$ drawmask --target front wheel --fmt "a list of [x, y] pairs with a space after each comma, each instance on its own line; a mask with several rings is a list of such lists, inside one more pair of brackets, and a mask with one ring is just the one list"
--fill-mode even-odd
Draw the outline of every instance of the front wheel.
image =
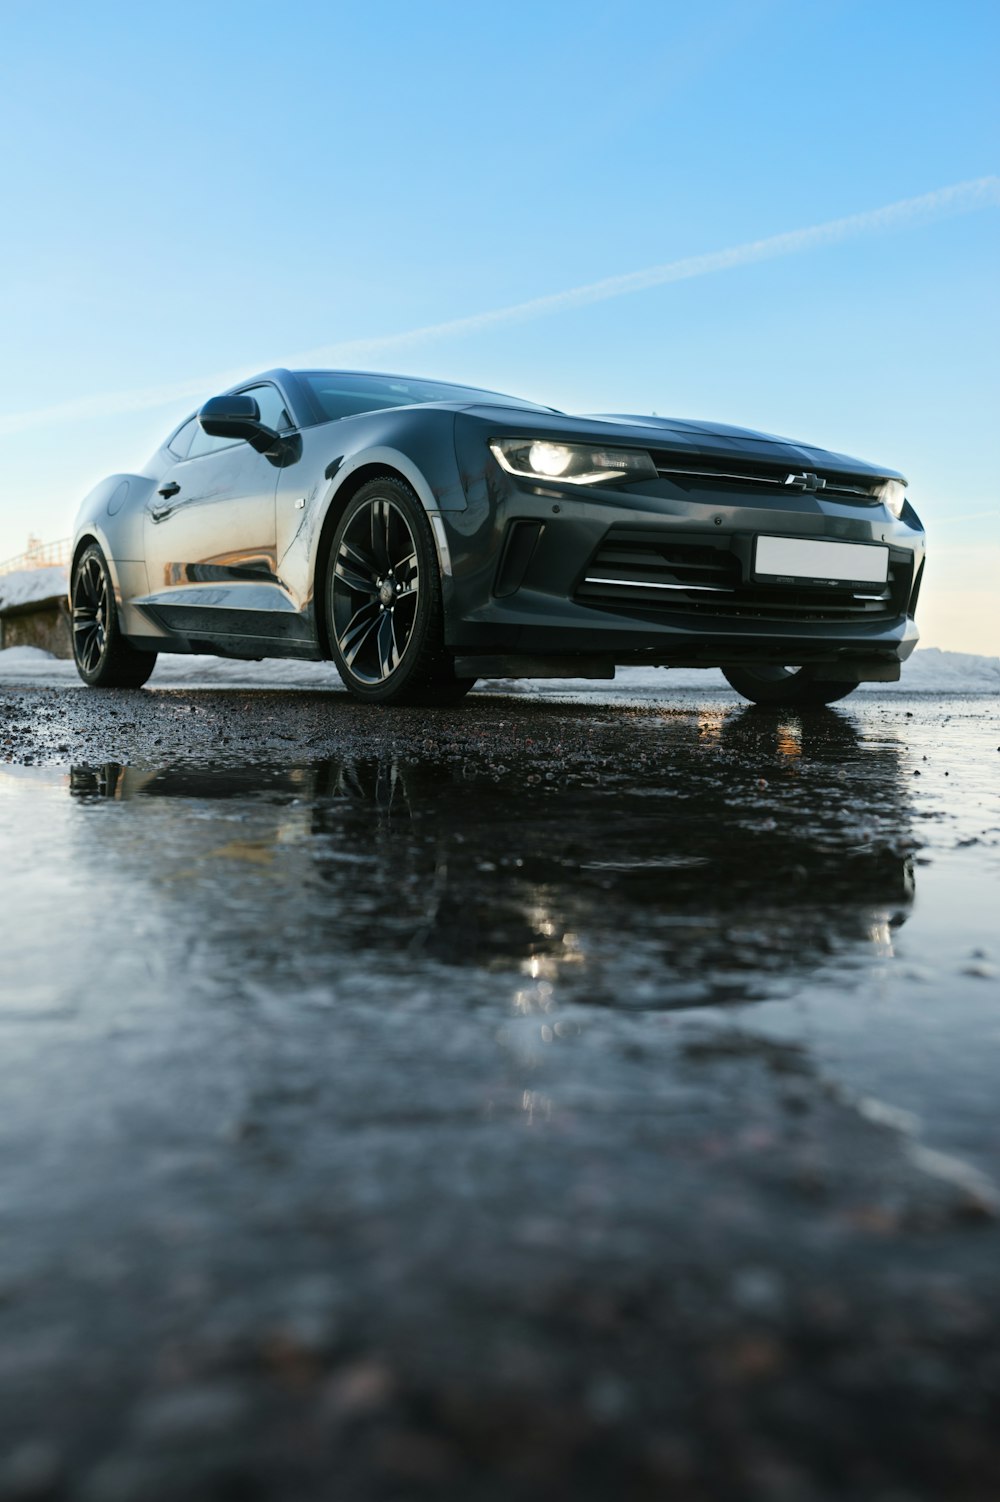
[[739, 694], [757, 704], [788, 707], [822, 706], [844, 698], [858, 687], [858, 683], [816, 678], [809, 667], [793, 667], [765, 664], [722, 668], [724, 675], [729, 683]]
[[85, 549], [74, 566], [71, 585], [72, 629], [74, 660], [80, 677], [88, 686], [101, 687], [138, 688], [145, 684], [152, 672], [157, 659], [156, 652], [136, 650], [123, 636], [119, 627], [117, 606], [107, 563], [99, 546], [95, 542]]
[[332, 654], [346, 688], [359, 701], [391, 705], [450, 704], [462, 699], [474, 683], [455, 677], [453, 659], [444, 647], [442, 590], [432, 532], [425, 513], [414, 491], [401, 480], [387, 475], [366, 483], [350, 501], [333, 536], [326, 588], [326, 616]]

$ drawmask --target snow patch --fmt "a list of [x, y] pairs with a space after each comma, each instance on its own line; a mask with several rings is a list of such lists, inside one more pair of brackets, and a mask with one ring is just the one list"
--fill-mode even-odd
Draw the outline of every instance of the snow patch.
[[920, 692], [1000, 693], [1000, 657], [991, 657], [927, 647], [917, 649], [913, 655], [902, 667], [902, 678], [898, 683], [869, 686], [872, 691], [882, 690]]
[[0, 664], [3, 670], [12, 669], [40, 667], [54, 664], [60, 661], [53, 654], [43, 649], [31, 646], [17, 646], [0, 651]]
[[220, 684], [273, 689], [304, 688], [321, 690], [342, 687], [336, 668], [329, 662], [304, 661], [293, 659], [265, 659], [259, 662], [237, 660], [206, 655], [163, 654], [159, 658], [150, 682], [152, 686], [178, 684]]
[[64, 566], [51, 566], [34, 569], [19, 570], [0, 576], [0, 611], [15, 606], [20, 606], [66, 596], [68, 592], [68, 569]]
[[[488, 687], [495, 692], [526, 693], [533, 697], [585, 697], [589, 703], [602, 699], [663, 700], [680, 691], [688, 692], [723, 691], [737, 698], [719, 669], [631, 667], [619, 669], [613, 682], [607, 684], [567, 678], [563, 679], [506, 682], [502, 680], [491, 680]], [[1000, 694], [1000, 658], [926, 648], [917, 650], [903, 666], [899, 682], [861, 684], [857, 693], [883, 696], [887, 694]]]

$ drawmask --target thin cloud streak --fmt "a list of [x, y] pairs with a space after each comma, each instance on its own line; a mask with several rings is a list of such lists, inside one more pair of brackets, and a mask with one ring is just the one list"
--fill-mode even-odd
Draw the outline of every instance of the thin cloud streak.
[[[939, 517], [935, 517], [935, 531], [944, 526], [950, 526], [972, 521], [986, 519], [1000, 519], [1000, 504], [989, 509], [955, 516], [944, 513]], [[969, 546], [967, 543], [960, 546]]]
[[501, 324], [519, 322], [603, 301], [677, 281], [691, 279], [842, 242], [860, 236], [911, 227], [933, 220], [1000, 204], [1000, 177], [993, 176], [955, 185], [869, 211], [719, 251], [646, 268], [493, 310], [385, 337], [355, 341], [312, 351], [306, 359], [316, 360], [397, 347], [478, 332]]
[[[503, 307], [402, 332], [325, 346], [288, 359], [291, 366], [320, 365], [478, 333], [501, 325], [525, 322], [661, 286], [843, 243], [856, 238], [912, 228], [944, 218], [1000, 205], [1000, 177], [994, 175], [952, 185], [875, 209], [717, 251], [649, 267]], [[168, 385], [100, 394], [30, 411], [0, 416], [0, 436], [10, 436], [36, 427], [120, 415], [200, 399], [253, 373], [251, 369], [239, 369]]]

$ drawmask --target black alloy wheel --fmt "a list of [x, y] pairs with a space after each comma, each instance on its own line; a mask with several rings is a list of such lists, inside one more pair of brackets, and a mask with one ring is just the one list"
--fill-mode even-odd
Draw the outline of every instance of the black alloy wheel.
[[148, 679], [157, 661], [157, 654], [132, 647], [123, 637], [119, 628], [117, 607], [112, 583], [103, 553], [95, 543], [85, 549], [73, 568], [71, 591], [73, 652], [78, 673], [86, 684], [97, 687], [141, 687]]
[[766, 664], [744, 666], [724, 667], [722, 671], [728, 682], [739, 694], [757, 704], [779, 707], [804, 707], [825, 705], [844, 698], [858, 687], [858, 683], [816, 678], [809, 667], [794, 667]]
[[399, 478], [385, 475], [365, 484], [348, 504], [333, 537], [327, 583], [327, 622], [332, 654], [346, 688], [357, 700], [386, 704], [444, 704], [458, 702], [472, 686], [473, 680], [455, 679], [453, 659], [443, 645], [443, 607], [440, 575], [430, 525], [415, 492]]

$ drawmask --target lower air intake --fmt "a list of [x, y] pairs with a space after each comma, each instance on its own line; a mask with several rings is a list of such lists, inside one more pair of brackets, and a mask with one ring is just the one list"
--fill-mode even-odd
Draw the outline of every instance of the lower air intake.
[[609, 532], [589, 563], [575, 596], [578, 603], [648, 620], [677, 615], [798, 621], [825, 621], [896, 618], [905, 612], [910, 582], [911, 563], [908, 553], [891, 551], [887, 584], [864, 589], [744, 582], [740, 560], [732, 548], [732, 539], [683, 540], [617, 527]]

